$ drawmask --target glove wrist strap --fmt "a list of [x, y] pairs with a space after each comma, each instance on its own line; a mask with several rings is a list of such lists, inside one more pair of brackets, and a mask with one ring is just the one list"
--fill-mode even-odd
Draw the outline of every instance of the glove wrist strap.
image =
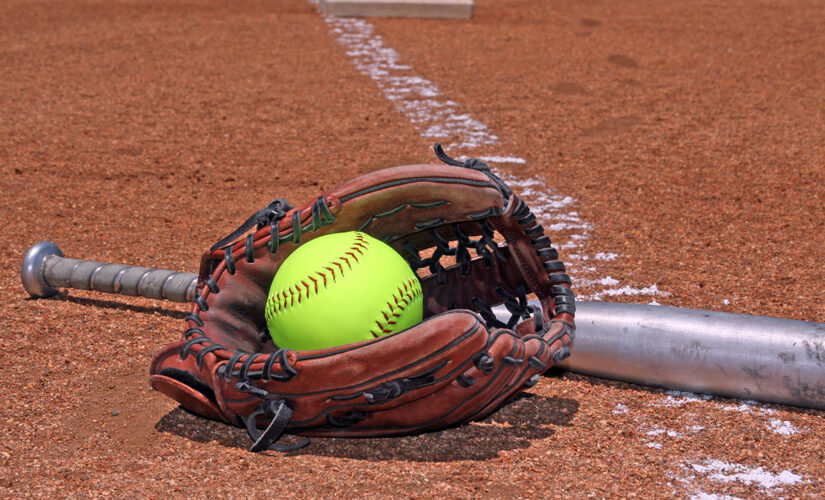
[[[292, 415], [292, 411], [283, 400], [266, 400], [259, 405], [258, 409], [251, 413], [245, 420], [245, 426], [250, 437], [254, 442], [248, 451], [255, 452], [266, 450], [272, 450], [282, 452], [294, 451], [309, 444], [309, 440], [305, 439], [298, 443], [290, 445], [275, 444], [281, 436], [286, 428]], [[260, 414], [272, 418], [264, 432], [260, 432], [257, 426], [257, 418]]]

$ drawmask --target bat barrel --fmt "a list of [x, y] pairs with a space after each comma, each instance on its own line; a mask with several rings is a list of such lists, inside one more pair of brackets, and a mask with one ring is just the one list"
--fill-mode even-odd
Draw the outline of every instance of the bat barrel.
[[821, 409], [825, 409], [825, 324], [810, 322], [662, 306], [591, 302], [578, 302], [576, 318], [577, 330], [571, 356], [559, 366], [574, 372], [643, 385]]
[[65, 258], [56, 244], [49, 242], [42, 242], [33, 246], [27, 253], [23, 263], [22, 280], [24, 287], [33, 297], [42, 298], [54, 295], [59, 287], [79, 289], [180, 302], [191, 302], [195, 296], [197, 283], [197, 274], [156, 269]]

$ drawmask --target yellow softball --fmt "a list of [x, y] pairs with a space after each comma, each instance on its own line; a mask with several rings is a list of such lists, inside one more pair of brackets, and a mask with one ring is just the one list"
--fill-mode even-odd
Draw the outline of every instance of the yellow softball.
[[362, 232], [353, 231], [326, 235], [303, 244], [283, 262], [272, 281], [265, 310], [266, 322], [273, 341], [278, 347], [296, 350], [312, 350], [347, 344], [378, 337], [403, 330], [421, 322], [423, 315], [423, 297], [419, 279], [404, 259], [387, 244]]

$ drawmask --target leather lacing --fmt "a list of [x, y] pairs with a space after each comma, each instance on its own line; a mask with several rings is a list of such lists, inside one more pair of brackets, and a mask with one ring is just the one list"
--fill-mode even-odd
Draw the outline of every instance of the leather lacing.
[[[186, 359], [195, 344], [202, 345], [196, 356], [197, 367], [201, 367], [207, 353], [224, 350], [232, 353], [227, 363], [219, 368], [218, 375], [227, 380], [240, 379], [235, 385], [237, 390], [262, 399], [257, 409], [245, 418], [239, 417], [254, 442], [250, 451], [266, 450], [289, 451], [305, 446], [308, 439], [292, 445], [275, 444], [288, 426], [292, 411], [285, 401], [254, 385], [251, 379], [288, 381], [299, 373], [290, 363], [287, 348], [269, 354], [244, 352], [215, 343], [203, 332], [204, 321], [195, 313], [188, 313], [185, 321], [195, 324], [183, 333], [186, 341], [180, 349], [180, 359]], [[473, 257], [470, 250], [474, 251], [486, 266], [492, 266], [493, 260], [507, 261], [507, 255], [495, 240], [496, 233], [487, 219], [501, 215], [501, 208], [495, 208], [468, 217], [479, 226], [480, 236], [475, 239], [467, 235], [459, 224], [450, 224], [451, 236], [444, 236], [445, 220], [439, 219], [417, 223], [416, 227], [430, 236], [436, 248], [429, 257], [421, 258], [421, 250], [408, 241], [403, 244], [411, 267], [417, 270], [426, 269], [435, 276], [437, 284], [446, 285], [448, 269], [441, 263], [444, 257], [454, 257], [460, 277], [469, 274]], [[213, 251], [223, 248], [226, 272], [236, 273], [236, 262], [231, 243], [255, 226], [259, 229], [270, 226], [269, 252], [276, 253], [281, 243], [299, 244], [302, 235], [333, 223], [335, 219], [324, 198], [320, 196], [312, 206], [310, 223], [302, 227], [299, 211], [293, 212], [291, 220], [292, 231], [280, 236], [280, 222], [293, 207], [284, 199], [276, 199], [250, 218], [236, 230], [213, 246]], [[549, 276], [555, 316], [565, 313], [575, 316], [575, 298], [570, 286], [571, 280], [544, 230], [523, 200], [517, 198], [513, 215], [529, 239]], [[523, 340], [534, 338], [541, 341], [539, 356], [564, 336], [574, 337], [574, 330], [565, 323], [559, 333], [547, 341], [542, 337], [556, 320], [545, 321], [541, 308], [530, 305], [527, 298], [528, 287], [520, 282], [513, 291], [499, 285], [495, 290], [511, 317], [505, 321], [499, 320], [490, 305], [477, 296], [471, 301], [489, 328], [513, 328], [521, 321], [533, 317], [535, 334], [527, 336]], [[433, 383], [440, 365], [421, 374], [387, 382], [378, 387], [341, 398], [348, 399], [362, 396], [370, 403], [379, 403], [396, 398], [408, 391]], [[514, 194], [482, 161], [472, 158], [462, 162], [446, 156], [440, 144], [435, 144], [437, 158], [449, 165], [472, 169], [485, 173], [498, 187], [507, 200]], [[327, 416], [328, 423], [335, 426], [351, 426], [367, 417], [364, 413], [354, 411], [340, 417]], [[480, 371], [490, 373], [495, 367], [495, 359], [485, 351], [474, 356], [473, 362]], [[247, 234], [244, 243], [244, 255], [247, 262], [254, 263], [253, 234]], [[211, 293], [220, 293], [217, 282], [211, 274], [203, 282]], [[571, 354], [565, 345], [553, 353], [553, 361], [559, 362]], [[536, 356], [525, 361], [535, 369], [543, 372], [547, 365]], [[262, 433], [256, 428], [259, 415], [270, 420], [267, 429]], [[193, 299], [201, 311], [209, 310], [205, 299], [200, 293]], [[467, 388], [476, 382], [471, 378], [461, 375], [457, 382]], [[261, 371], [252, 371], [250, 366], [265, 356]], [[504, 357], [502, 363], [521, 364], [526, 360]], [[533, 386], [539, 379], [538, 373], [526, 382], [525, 387]], [[277, 362], [280, 371], [272, 374], [272, 369]], [[262, 340], [267, 337], [266, 332], [261, 332]]]
[[[202, 328], [205, 322], [195, 313], [188, 313], [185, 320], [196, 324], [184, 332], [185, 341], [180, 350], [180, 360], [186, 359], [195, 344], [203, 345], [196, 355], [196, 366], [201, 369], [205, 357], [208, 353], [224, 350], [232, 353], [227, 363], [218, 369], [218, 375], [227, 380], [238, 379], [236, 390], [252, 394], [264, 400], [254, 413], [242, 420], [254, 442], [250, 451], [270, 450], [289, 451], [307, 445], [307, 441], [287, 446], [275, 444], [289, 421], [292, 411], [282, 400], [274, 400], [268, 392], [251, 384], [249, 379], [287, 381], [299, 373], [290, 363], [287, 349], [280, 349], [267, 355], [260, 353], [249, 353], [221, 345], [208, 338]], [[223, 247], [226, 271], [232, 274], [236, 273], [236, 264], [231, 243], [254, 227], [259, 230], [269, 225], [270, 230], [270, 242], [268, 246], [270, 253], [276, 253], [280, 243], [288, 241], [298, 244], [303, 234], [334, 223], [335, 219], [325, 199], [320, 196], [312, 205], [309, 225], [302, 226], [299, 211], [292, 213], [292, 231], [281, 237], [279, 233], [280, 222], [293, 207], [283, 198], [276, 199], [252, 216], [237, 229], [213, 246], [212, 252]], [[244, 255], [247, 262], [254, 263], [254, 236], [251, 232], [244, 240]], [[213, 295], [219, 293], [220, 289], [213, 275], [208, 275], [204, 280], [204, 284]], [[260, 414], [272, 420], [267, 429], [261, 434], [257, 429], [257, 419]], [[194, 301], [201, 311], [208, 311], [208, 304], [201, 293], [195, 295]], [[251, 367], [261, 356], [266, 356], [262, 369], [252, 372]], [[281, 371], [273, 373], [275, 362]]]
[[434, 144], [434, 152], [439, 160], [448, 165], [473, 169], [484, 173], [496, 184], [506, 200], [513, 194], [512, 190], [499, 178], [493, 174], [489, 166], [483, 162], [475, 158], [470, 158], [462, 162], [449, 157], [444, 151], [440, 143]]

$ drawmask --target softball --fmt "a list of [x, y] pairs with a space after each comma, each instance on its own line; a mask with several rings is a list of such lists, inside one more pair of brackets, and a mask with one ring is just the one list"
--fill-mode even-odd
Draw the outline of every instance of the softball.
[[353, 231], [326, 235], [303, 244], [283, 262], [272, 281], [265, 309], [267, 325], [273, 341], [278, 347], [296, 350], [313, 350], [352, 343], [375, 338], [406, 329], [420, 322], [423, 317], [423, 300], [421, 286], [417, 276], [404, 259], [387, 244], [362, 232]]

